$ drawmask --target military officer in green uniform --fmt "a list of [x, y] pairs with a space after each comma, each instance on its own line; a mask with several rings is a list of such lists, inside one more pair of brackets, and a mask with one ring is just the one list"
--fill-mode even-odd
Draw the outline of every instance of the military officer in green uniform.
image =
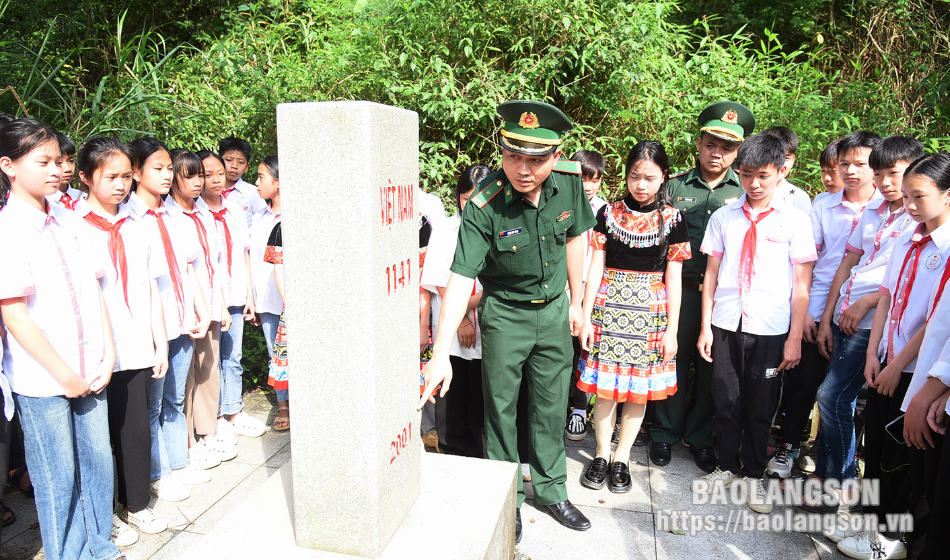
[[[483, 349], [482, 360], [488, 457], [519, 464], [516, 424], [516, 408], [521, 385], [526, 383], [528, 402], [529, 463], [537, 508], [552, 515], [561, 524], [576, 530], [588, 530], [590, 522], [568, 499], [565, 483], [567, 474], [562, 425], [567, 403], [568, 378], [572, 369], [572, 337], [582, 327], [582, 300], [583, 233], [596, 223], [582, 186], [580, 164], [560, 159], [562, 136], [574, 127], [568, 117], [555, 106], [535, 101], [509, 101], [496, 108], [504, 123], [499, 133], [503, 168], [486, 177], [463, 211], [457, 248], [442, 306], [442, 316], [433, 347], [433, 357], [424, 370], [426, 396], [441, 383], [443, 395], [450, 389], [452, 374], [449, 358], [449, 345], [462, 319], [476, 275], [485, 289], [477, 311]], [[520, 507], [524, 500], [523, 482], [519, 475], [515, 541], [521, 540]], [[569, 285], [571, 298], [564, 289]]]
[[[700, 250], [708, 221], [716, 210], [733, 202], [744, 193], [738, 175], [732, 168], [740, 144], [755, 129], [755, 120], [751, 111], [743, 105], [726, 100], [709, 106], [700, 114], [697, 165], [693, 168], [670, 177], [668, 186], [671, 202], [686, 216], [693, 257], [684, 262], [682, 273], [682, 300], [680, 313], [676, 362], [678, 390], [673, 396], [655, 403], [655, 419], [651, 431], [650, 460], [661, 467], [671, 462], [671, 446], [682, 438], [693, 453], [697, 466], [706, 472], [712, 472], [717, 467], [717, 459], [712, 449], [715, 411], [711, 389], [712, 368], [710, 363], [698, 357], [697, 346], [701, 323], [703, 277], [706, 267], [706, 256]], [[690, 362], [695, 367], [695, 375], [691, 403], [686, 399]]]

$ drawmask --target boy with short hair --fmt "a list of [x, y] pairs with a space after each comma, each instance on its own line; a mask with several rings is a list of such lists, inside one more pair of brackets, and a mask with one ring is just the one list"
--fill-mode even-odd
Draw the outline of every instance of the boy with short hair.
[[845, 189], [816, 202], [811, 214], [812, 228], [818, 256], [814, 266], [809, 298], [808, 312], [804, 324], [804, 340], [800, 364], [785, 375], [785, 415], [782, 425], [783, 441], [768, 465], [767, 474], [781, 478], [788, 478], [799, 452], [800, 439], [815, 401], [817, 391], [825, 377], [828, 361], [817, 345], [817, 327], [815, 319], [820, 319], [823, 314], [831, 285], [843, 257], [848, 239], [858, 224], [865, 207], [872, 201], [881, 197], [873, 182], [874, 172], [867, 163], [872, 150], [881, 140], [877, 134], [858, 130], [843, 138], [838, 145], [839, 170]]
[[787, 168], [777, 189], [777, 193], [783, 201], [800, 209], [807, 214], [811, 212], [811, 197], [803, 190], [785, 179], [791, 171], [796, 161], [796, 153], [799, 146], [799, 140], [797, 134], [789, 128], [781, 126], [767, 129], [761, 132], [781, 140], [786, 148], [786, 155], [785, 164]]
[[62, 133], [56, 133], [62, 156], [62, 167], [63, 171], [60, 184], [58, 188], [59, 192], [48, 195], [47, 200], [62, 207], [73, 210], [80, 199], [85, 198], [84, 192], [72, 186], [72, 181], [75, 175], [76, 163], [76, 147], [73, 141], [69, 137]]
[[219, 139], [218, 154], [225, 163], [226, 180], [223, 195], [226, 199], [236, 197], [238, 202], [244, 210], [247, 222], [247, 228], [251, 227], [252, 216], [259, 211], [266, 207], [266, 203], [260, 196], [255, 186], [244, 181], [242, 176], [248, 170], [252, 147], [246, 140], [233, 137]]
[[808, 216], [800, 210], [784, 202], [776, 191], [786, 173], [786, 148], [781, 140], [769, 134], [758, 134], [746, 140], [739, 149], [738, 157], [740, 181], [745, 192], [737, 201], [717, 211], [710, 220], [701, 249], [708, 256], [703, 288], [703, 322], [698, 347], [703, 358], [713, 363], [712, 391], [715, 404], [720, 466], [693, 486], [693, 492], [711, 492], [715, 482], [728, 486], [739, 476], [744, 476], [749, 489], [747, 503], [755, 512], [770, 513], [772, 506], [764, 497], [761, 481], [766, 465], [768, 437], [782, 382], [781, 372], [796, 366], [801, 356], [802, 329], [807, 311], [812, 264], [817, 258]]
[[821, 171], [821, 178], [825, 191], [817, 194], [812, 203], [813, 205], [826, 196], [839, 192], [845, 187], [838, 172], [838, 163], [837, 158], [839, 139], [829, 143], [821, 153], [819, 157], [819, 163]]
[[[570, 160], [580, 163], [582, 183], [594, 216], [607, 202], [597, 195], [601, 186], [606, 164], [603, 155], [596, 151], [582, 150], [574, 154]], [[564, 436], [573, 441], [581, 441], [587, 436], [587, 406], [590, 401], [590, 394], [586, 393], [578, 388], [574, 387], [573, 408], [568, 418]], [[586, 280], [590, 268], [593, 252], [590, 246], [590, 240], [593, 230], [588, 230], [583, 233], [584, 241], [584, 263], [582, 281], [582, 286], [586, 286]], [[572, 337], [574, 349], [574, 365], [578, 362], [581, 351], [580, 343], [576, 337]], [[568, 382], [573, 386], [573, 375]]]

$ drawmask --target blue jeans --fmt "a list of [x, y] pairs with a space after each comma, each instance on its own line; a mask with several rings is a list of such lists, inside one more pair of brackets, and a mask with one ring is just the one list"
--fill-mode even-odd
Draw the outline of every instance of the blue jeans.
[[14, 394], [24, 436], [25, 455], [35, 492], [35, 500], [45, 555], [48, 560], [112, 560], [119, 556], [119, 551], [111, 541], [114, 482], [114, 475], [109, 433], [106, 392], [73, 399], [63, 397], [30, 397]]
[[242, 394], [243, 386], [242, 381], [243, 369], [241, 364], [244, 323], [242, 306], [229, 306], [228, 310], [232, 319], [232, 324], [229, 330], [220, 332], [220, 383], [219, 416], [238, 414], [243, 408]]
[[[273, 357], [274, 344], [279, 326], [280, 314], [260, 313], [260, 318], [269, 356]], [[278, 401], [283, 402], [289, 400], [289, 390], [276, 390]]]
[[817, 399], [821, 420], [821, 426], [817, 441], [819, 449], [815, 475], [841, 481], [855, 477], [855, 453], [856, 437], [854, 423], [854, 413], [857, 396], [865, 381], [864, 370], [870, 330], [859, 330], [852, 336], [845, 335], [836, 325], [832, 324], [834, 353], [830, 368], [817, 393]]
[[148, 408], [151, 439], [151, 480], [157, 480], [168, 475], [171, 469], [180, 469], [188, 465], [188, 436], [187, 425], [183, 409], [186, 383], [194, 352], [194, 341], [187, 333], [168, 342], [169, 366], [166, 375], [159, 379], [151, 379], [151, 390], [149, 395]]

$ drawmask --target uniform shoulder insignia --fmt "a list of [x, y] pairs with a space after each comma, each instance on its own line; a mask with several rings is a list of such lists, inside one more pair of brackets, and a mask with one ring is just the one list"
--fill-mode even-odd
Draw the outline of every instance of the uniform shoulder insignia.
[[669, 177], [671, 178], [675, 178], [683, 176], [687, 174], [691, 171], [691, 169], [687, 169], [673, 174]]
[[582, 174], [580, 162], [564, 159], [560, 159], [553, 168], [553, 171], [578, 175]]
[[498, 178], [500, 174], [495, 174], [488, 179], [493, 179], [486, 184], [479, 192], [471, 197], [469, 201], [479, 208], [482, 208], [500, 192], [503, 190], [504, 185], [502, 179]]

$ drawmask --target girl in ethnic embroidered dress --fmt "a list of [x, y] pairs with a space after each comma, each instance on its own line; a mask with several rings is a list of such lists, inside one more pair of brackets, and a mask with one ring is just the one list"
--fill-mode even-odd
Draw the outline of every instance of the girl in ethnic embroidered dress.
[[[669, 172], [668, 158], [662, 145], [654, 141], [643, 141], [634, 146], [626, 161], [628, 195], [622, 200], [607, 205], [598, 212], [591, 245], [594, 250], [584, 298], [584, 311], [587, 319], [579, 337], [584, 350], [577, 365], [579, 377], [578, 388], [597, 395], [593, 411], [597, 448], [596, 456], [585, 472], [582, 483], [589, 488], [601, 489], [606, 481], [611, 492], [627, 492], [631, 485], [628, 464], [630, 449], [639, 430], [647, 400], [662, 400], [676, 392], [675, 356], [680, 301], [682, 262], [691, 256], [687, 227], [679, 210], [669, 205], [667, 187]], [[617, 402], [624, 402], [619, 443], [612, 462], [608, 465]]]
[[[282, 311], [272, 352], [272, 356], [269, 368], [268, 384], [277, 390], [278, 405], [279, 409], [273, 424], [274, 431], [284, 431], [289, 429], [289, 385], [286, 324], [285, 319], [285, 311]], [[281, 223], [276, 223], [269, 237], [263, 259], [274, 265], [273, 272], [277, 288], [282, 300], [286, 301], [284, 296], [283, 277], [283, 267], [282, 234]]]

